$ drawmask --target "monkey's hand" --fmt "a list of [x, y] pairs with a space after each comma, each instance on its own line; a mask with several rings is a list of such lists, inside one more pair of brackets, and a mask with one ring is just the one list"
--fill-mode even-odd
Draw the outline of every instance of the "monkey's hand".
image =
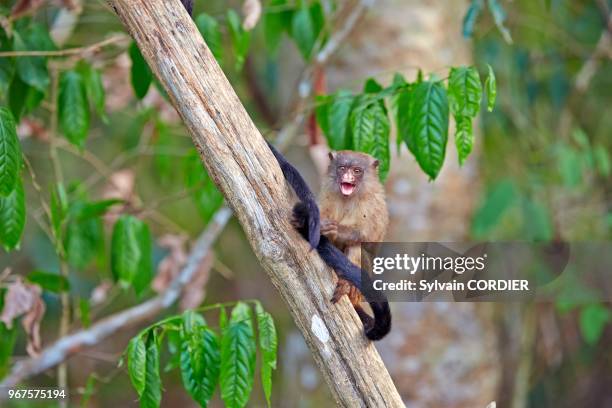
[[320, 235], [319, 216], [318, 208], [314, 202], [312, 206], [303, 202], [299, 202], [294, 206], [291, 223], [302, 236], [304, 238], [309, 241], [309, 242], [314, 249], [318, 244]]
[[325, 236], [332, 241], [335, 241], [336, 238], [338, 233], [338, 225], [337, 221], [326, 219], [322, 219], [321, 222], [321, 234]]

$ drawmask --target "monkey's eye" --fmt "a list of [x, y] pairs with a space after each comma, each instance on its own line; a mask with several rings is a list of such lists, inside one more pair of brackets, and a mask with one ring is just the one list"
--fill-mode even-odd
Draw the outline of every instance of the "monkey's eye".
[[346, 170], [345, 166], [340, 166], [338, 169], [343, 172]]
[[354, 171], [355, 174], [361, 174], [362, 170], [359, 168], [355, 168]]

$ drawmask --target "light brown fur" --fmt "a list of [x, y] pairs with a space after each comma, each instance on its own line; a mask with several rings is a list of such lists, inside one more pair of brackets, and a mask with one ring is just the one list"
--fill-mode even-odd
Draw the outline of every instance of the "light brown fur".
[[[351, 262], [362, 267], [361, 242], [378, 242], [382, 241], [386, 233], [388, 225], [388, 212], [385, 197], [384, 188], [379, 180], [377, 167], [378, 163], [374, 158], [364, 153], [348, 151], [341, 151], [334, 154], [322, 186], [319, 203], [321, 214], [321, 232], [331, 240], [333, 244], [345, 253]], [[354, 192], [348, 197], [342, 194], [339, 187], [338, 168], [341, 164], [347, 167], [354, 165], [364, 169], [363, 175]], [[347, 294], [355, 307], [364, 299], [358, 289], [351, 285], [347, 281], [339, 279], [333, 301], [338, 301], [342, 295]]]

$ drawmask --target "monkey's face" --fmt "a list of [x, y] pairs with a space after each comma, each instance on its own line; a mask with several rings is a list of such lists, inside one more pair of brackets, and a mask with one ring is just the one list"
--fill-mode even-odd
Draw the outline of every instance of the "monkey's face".
[[348, 164], [339, 164], [336, 169], [337, 179], [338, 184], [340, 191], [343, 196], [348, 197], [352, 195], [356, 191], [360, 185], [363, 179], [364, 168], [360, 166], [352, 165]]
[[335, 154], [330, 152], [330, 160], [329, 175], [332, 181], [337, 187], [339, 192], [342, 196], [347, 198], [358, 194], [367, 178], [372, 174], [375, 175], [378, 161], [367, 154], [349, 151], [342, 151]]

